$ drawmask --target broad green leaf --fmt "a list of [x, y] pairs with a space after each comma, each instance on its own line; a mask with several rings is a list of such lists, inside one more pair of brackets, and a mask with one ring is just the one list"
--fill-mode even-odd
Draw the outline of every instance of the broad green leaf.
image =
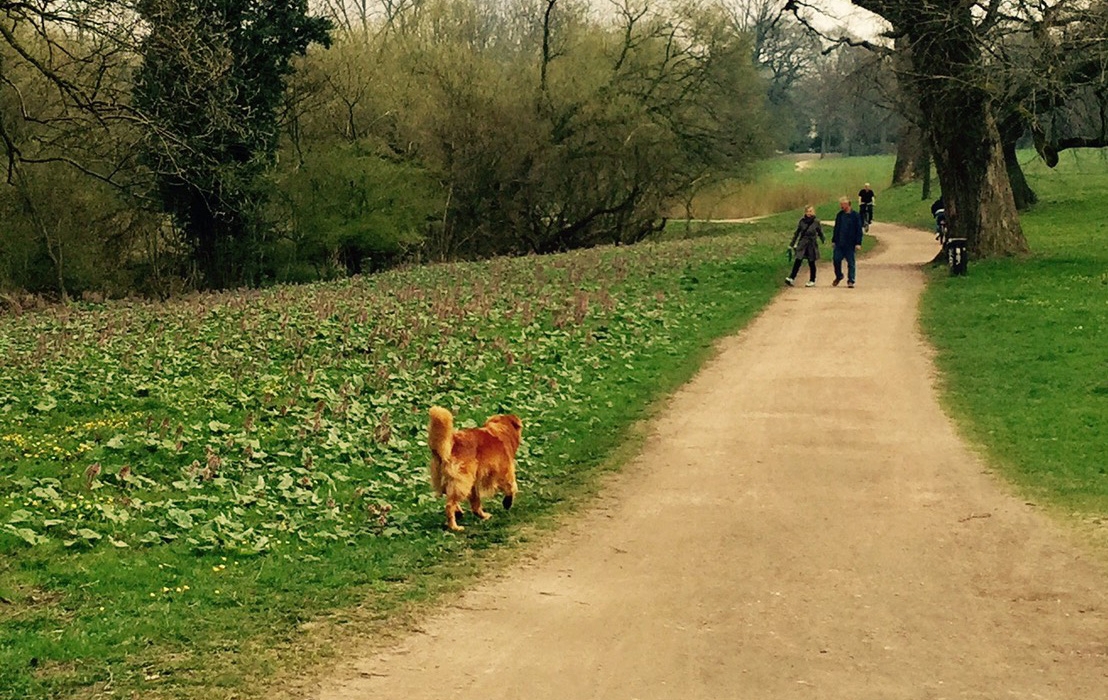
[[34, 546], [47, 542], [48, 538], [40, 535], [30, 528], [17, 528], [9, 524], [5, 524], [2, 529], [21, 539], [29, 545]]
[[143, 544], [157, 544], [161, 542], [162, 536], [156, 531], [151, 530], [145, 533], [139, 537], [138, 541]]
[[176, 508], [172, 508], [167, 511], [166, 517], [169, 521], [182, 529], [188, 529], [192, 527], [194, 523], [192, 516], [186, 511]]

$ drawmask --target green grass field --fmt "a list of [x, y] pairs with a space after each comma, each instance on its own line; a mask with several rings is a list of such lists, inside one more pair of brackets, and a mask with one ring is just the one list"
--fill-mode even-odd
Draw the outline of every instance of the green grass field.
[[970, 437], [995, 458], [1005, 474], [1034, 499], [1091, 520], [1108, 517], [1108, 205], [1108, 162], [1101, 151], [1064, 152], [1061, 164], [1053, 171], [1026, 153], [1028, 179], [1041, 201], [1021, 217], [1032, 251], [1030, 258], [973, 262], [966, 278], [952, 278], [936, 270], [923, 302], [922, 324], [937, 350], [947, 403]]
[[[778, 290], [784, 235], [772, 223], [713, 229], [714, 236], [566, 254], [425, 267], [328, 284], [200, 296], [165, 304], [114, 303], [0, 318], [0, 646], [0, 698], [139, 697], [143, 698], [266, 695], [266, 686], [333, 652], [332, 640], [386, 629], [391, 617], [463, 582], [507, 545], [549, 525], [588, 490], [653, 402], [691, 376], [716, 339], [744, 325]], [[460, 423], [471, 425], [493, 412], [516, 411], [526, 424], [520, 458], [520, 498], [509, 516], [497, 504], [490, 522], [471, 525], [461, 537], [442, 532], [442, 505], [428, 493], [424, 433], [428, 406], [436, 403], [455, 409]]]

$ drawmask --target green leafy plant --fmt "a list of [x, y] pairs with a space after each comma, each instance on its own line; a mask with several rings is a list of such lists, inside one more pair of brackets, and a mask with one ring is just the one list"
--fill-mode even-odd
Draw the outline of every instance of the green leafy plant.
[[[418, 268], [322, 284], [198, 296], [165, 304], [135, 302], [65, 307], [0, 320], [0, 596], [11, 602], [0, 608], [0, 698], [81, 696], [81, 689], [111, 682], [112, 693], [182, 698], [209, 694], [213, 678], [241, 689], [299, 661], [273, 639], [297, 648], [296, 627], [316, 617], [361, 605], [380, 612], [431, 594], [445, 577], [425, 575], [449, 561], [454, 581], [470, 555], [512, 540], [523, 525], [536, 524], [581, 493], [653, 400], [690, 375], [713, 340], [747, 321], [777, 291], [779, 231], [773, 226], [690, 240]], [[466, 426], [511, 409], [525, 422], [518, 507], [456, 538], [441, 531], [441, 503], [430, 494], [424, 441], [428, 406], [449, 406]]]

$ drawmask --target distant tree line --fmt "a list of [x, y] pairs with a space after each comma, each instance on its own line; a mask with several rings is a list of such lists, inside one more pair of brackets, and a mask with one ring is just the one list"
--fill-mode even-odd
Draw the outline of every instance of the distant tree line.
[[579, 0], [377, 0], [72, 0], [0, 1], [0, 290], [25, 290], [64, 297], [79, 293], [170, 295], [178, 290], [314, 280], [375, 270], [402, 262], [550, 252], [606, 243], [633, 243], [659, 229], [670, 206], [707, 182], [744, 173], [754, 161], [797, 141], [795, 128], [781, 126], [775, 115], [789, 113], [809, 131], [811, 110], [788, 105], [808, 67], [788, 64], [819, 53], [809, 45], [793, 56], [726, 5], [678, 0], [618, 0], [599, 9]]
[[[774, 140], [778, 148], [794, 152], [840, 153], [846, 155], [869, 155], [892, 152], [904, 119], [900, 116], [895, 75], [890, 69], [886, 58], [858, 46], [838, 45], [825, 41], [808, 23], [796, 21], [793, 11], [800, 12], [782, 0], [738, 0], [730, 5], [734, 25], [752, 37], [754, 62], [766, 85], [768, 107], [774, 127]], [[837, 33], [851, 35], [851, 27], [841, 27]]]

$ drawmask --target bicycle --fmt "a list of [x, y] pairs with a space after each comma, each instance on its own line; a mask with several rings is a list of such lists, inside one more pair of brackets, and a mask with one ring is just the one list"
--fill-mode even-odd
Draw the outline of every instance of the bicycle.
[[870, 202], [871, 203], [860, 203], [859, 208], [863, 226], [863, 230], [868, 233], [869, 227], [873, 220], [874, 203]]
[[938, 209], [935, 213], [936, 227], [937, 231], [936, 236], [936, 240], [940, 242], [941, 246], [945, 249], [949, 235], [948, 224], [944, 209]]

